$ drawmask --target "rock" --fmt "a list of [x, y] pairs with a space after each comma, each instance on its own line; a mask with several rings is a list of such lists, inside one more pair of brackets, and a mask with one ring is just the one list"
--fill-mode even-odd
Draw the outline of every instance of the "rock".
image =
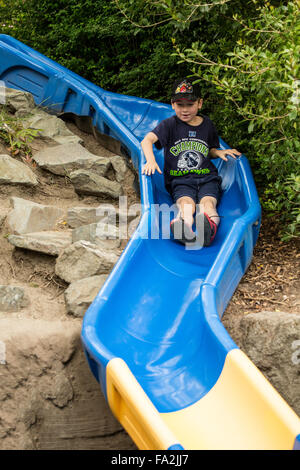
[[33, 158], [40, 167], [58, 175], [68, 175], [73, 171], [80, 169], [92, 170], [92, 171], [101, 176], [105, 176], [111, 165], [110, 159], [103, 157], [94, 155], [87, 150], [81, 145], [77, 143], [72, 143], [70, 144], [64, 144], [53, 147], [49, 147], [36, 153]]
[[35, 107], [35, 105], [33, 97], [30, 93], [14, 89], [3, 87], [0, 86], [0, 103], [5, 105], [9, 112], [14, 113], [18, 117], [24, 116], [30, 113]]
[[119, 155], [115, 155], [109, 158], [112, 164], [113, 168], [115, 172], [116, 179], [119, 183], [123, 182], [126, 178], [127, 177], [127, 173], [130, 171], [125, 158]]
[[0, 311], [5, 312], [11, 312], [18, 311], [23, 308], [29, 306], [29, 300], [26, 295], [24, 289], [21, 287], [0, 285]]
[[93, 172], [88, 170], [76, 170], [69, 175], [71, 181], [74, 186], [76, 192], [80, 194], [86, 194], [90, 195], [99, 196], [110, 197], [116, 199], [123, 194], [123, 190], [121, 185], [119, 183], [100, 176]]
[[64, 372], [60, 372], [53, 378], [52, 376], [43, 390], [41, 386], [41, 395], [46, 399], [51, 400], [53, 404], [60, 408], [63, 408], [73, 399], [74, 395], [73, 389], [70, 380], [66, 376]]
[[[72, 228], [76, 228], [81, 226], [83, 225], [87, 225], [98, 221], [96, 217], [96, 208], [94, 207], [73, 207], [68, 210], [67, 215], [67, 221], [68, 225]], [[103, 215], [102, 219], [105, 216]]]
[[16, 197], [11, 197], [11, 203], [14, 209], [8, 214], [7, 221], [8, 227], [10, 231], [16, 234], [22, 234], [36, 232], [53, 229], [58, 221], [64, 217], [65, 211], [57, 207], [53, 206], [38, 204], [34, 202]]
[[7, 155], [0, 155], [0, 184], [23, 184], [27, 186], [35, 186], [38, 184], [38, 180], [36, 176], [32, 170], [28, 166], [21, 162]]
[[116, 207], [111, 204], [102, 203], [97, 207], [74, 207], [69, 209], [67, 213], [67, 222], [70, 227], [75, 228], [97, 222], [106, 220], [108, 224], [116, 225], [120, 220], [122, 218], [123, 223], [132, 221], [136, 216], [136, 212], [132, 213], [127, 211], [127, 207]]
[[62, 252], [57, 259], [55, 269], [56, 274], [62, 279], [69, 283], [81, 279], [95, 275], [108, 273], [113, 267], [118, 260], [118, 256], [111, 251], [107, 252], [97, 246], [85, 241], [78, 241], [68, 247], [64, 250]]
[[132, 237], [140, 222], [141, 218], [140, 214], [139, 216], [135, 217], [130, 223], [128, 229], [128, 237]]
[[108, 276], [105, 274], [97, 276], [93, 276], [76, 281], [72, 282], [66, 290], [65, 295], [66, 307], [68, 312], [76, 317], [83, 317], [85, 312], [93, 301], [104, 283]]
[[296, 413], [300, 414], [300, 315], [291, 313], [263, 311], [261, 312], [245, 315], [232, 329], [227, 325], [228, 332], [254, 363], [263, 373], [280, 394], [294, 410]]
[[47, 114], [47, 113], [37, 108], [34, 113], [23, 122], [24, 127], [33, 129], [38, 130], [38, 136], [42, 138], [49, 138], [53, 140], [59, 144], [74, 143], [83, 143], [83, 141], [76, 135], [71, 132], [67, 127], [64, 121], [56, 116]]
[[19, 450], [68, 450], [135, 449], [134, 444], [111, 413], [98, 384], [89, 370], [80, 339], [81, 319], [54, 320], [48, 321], [40, 319], [2, 318], [0, 322], [0, 344], [5, 345], [5, 365], [1, 365], [1, 382], [0, 393], [1, 409], [0, 432], [0, 449]]
[[21, 248], [39, 252], [44, 253], [50, 255], [57, 256], [67, 247], [72, 243], [72, 236], [71, 231], [66, 231], [61, 232], [55, 231], [45, 231], [41, 232], [29, 233], [21, 235], [9, 235], [7, 238], [10, 243], [15, 246]]
[[101, 222], [85, 225], [72, 230], [72, 242], [83, 240], [88, 241], [104, 249], [114, 249], [120, 247], [121, 242], [119, 238], [119, 231], [117, 227], [108, 223]]

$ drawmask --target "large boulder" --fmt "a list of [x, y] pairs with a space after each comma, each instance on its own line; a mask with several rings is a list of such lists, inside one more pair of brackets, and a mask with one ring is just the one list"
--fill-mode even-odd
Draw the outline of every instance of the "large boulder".
[[113, 155], [110, 159], [112, 165], [115, 172], [116, 178], [116, 180], [120, 183], [124, 182], [128, 177], [129, 175], [133, 177], [133, 175], [127, 164], [127, 162], [125, 158], [119, 155]]
[[0, 356], [1, 380], [0, 395], [1, 409], [0, 432], [0, 450], [80, 450], [135, 449], [134, 444], [111, 413], [102, 393], [99, 385], [90, 372], [82, 348], [80, 339], [81, 319], [52, 320], [11, 318], [0, 318]]
[[103, 275], [93, 276], [76, 281], [72, 282], [66, 290], [65, 293], [65, 299], [67, 311], [68, 313], [77, 317], [82, 317], [88, 308], [95, 298], [108, 276], [105, 274], [101, 274]]
[[72, 243], [72, 236], [71, 231], [47, 231], [23, 234], [24, 235], [9, 235], [7, 238], [10, 243], [16, 247], [38, 252], [43, 253], [54, 256], [58, 256], [62, 251]]
[[260, 312], [246, 315], [239, 320], [231, 324], [226, 325], [227, 330], [234, 340], [262, 372], [287, 402], [292, 407], [296, 413], [300, 414], [300, 315], [291, 313], [281, 312], [262, 311]]
[[55, 271], [57, 275], [68, 283], [91, 276], [96, 275], [109, 273], [120, 257], [112, 251], [107, 251], [102, 249], [97, 246], [85, 241], [77, 241], [65, 249], [58, 257], [56, 262]]
[[0, 86], [0, 104], [4, 104], [8, 111], [14, 114], [18, 117], [22, 117], [27, 115], [33, 111], [35, 107], [35, 105], [33, 97], [30, 93], [14, 89], [3, 87]]
[[7, 155], [2, 154], [0, 157], [0, 184], [22, 184], [28, 186], [38, 186], [38, 180], [35, 174], [28, 166], [21, 162]]
[[111, 162], [108, 158], [92, 154], [81, 145], [77, 143], [72, 143], [70, 144], [64, 144], [53, 147], [48, 147], [36, 153], [33, 158], [40, 167], [58, 175], [69, 175], [71, 172], [82, 168], [87, 170], [91, 170], [101, 176], [105, 176], [111, 166]]
[[80, 169], [72, 172], [69, 176], [71, 181], [74, 186], [76, 192], [80, 194], [84, 194], [102, 197], [106, 197], [110, 198], [117, 199], [123, 194], [123, 190], [121, 184], [115, 181], [112, 181], [107, 178], [100, 176], [94, 172], [89, 170]]
[[31, 201], [16, 197], [11, 197], [11, 204], [13, 208], [7, 216], [7, 222], [8, 228], [12, 233], [19, 234], [38, 232], [45, 230], [52, 230], [59, 220], [63, 218], [65, 211], [59, 207], [40, 204]]
[[47, 113], [40, 109], [36, 109], [30, 116], [23, 121], [24, 127], [33, 129], [37, 131], [37, 135], [41, 138], [51, 139], [59, 144], [72, 143], [82, 143], [82, 139], [70, 131], [63, 120], [54, 115], [47, 114]]

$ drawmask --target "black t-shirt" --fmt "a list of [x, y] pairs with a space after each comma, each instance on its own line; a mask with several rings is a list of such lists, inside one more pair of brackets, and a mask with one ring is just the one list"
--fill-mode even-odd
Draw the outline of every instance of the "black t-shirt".
[[211, 120], [206, 116], [202, 116], [203, 120], [201, 124], [197, 126], [192, 126], [182, 121], [175, 115], [164, 120], [152, 131], [159, 139], [155, 144], [158, 149], [164, 148], [164, 174], [166, 190], [170, 191], [171, 181], [175, 178], [181, 178], [182, 182], [194, 178], [201, 178], [201, 182], [206, 182], [216, 177], [218, 173], [216, 168], [208, 156], [210, 148], [219, 148], [219, 140], [217, 132]]

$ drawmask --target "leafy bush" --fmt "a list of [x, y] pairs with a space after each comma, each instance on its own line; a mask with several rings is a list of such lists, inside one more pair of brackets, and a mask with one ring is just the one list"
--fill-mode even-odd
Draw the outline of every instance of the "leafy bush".
[[[281, 234], [282, 240], [287, 241], [294, 238], [299, 238], [300, 214], [300, 175], [293, 173], [287, 177], [286, 180], [283, 184], [279, 181], [274, 182], [274, 187], [268, 188], [265, 191], [265, 206], [271, 216], [280, 213], [281, 215], [282, 225]], [[277, 196], [274, 200], [274, 193], [276, 190]]]
[[167, 102], [170, 97], [170, 85], [175, 77], [189, 75], [200, 82], [205, 100], [203, 111], [211, 116], [224, 140], [246, 154], [252, 167], [262, 203], [268, 214], [276, 215], [281, 224], [284, 239], [299, 237], [299, 143], [297, 137], [297, 115], [299, 104], [298, 60], [299, 54], [299, 2], [288, 2], [281, 0], [160, 0], [52, 0], [0, 0], [2, 31], [13, 36], [96, 84], [108, 90]]
[[[189, 64], [196, 79], [214, 84], [216, 93], [223, 99], [218, 103], [216, 120], [220, 123], [227, 121], [225, 132], [231, 141], [235, 135], [240, 135], [243, 149], [248, 155], [260, 188], [263, 206], [272, 214], [276, 213], [282, 222], [282, 233], [285, 239], [300, 236], [299, 204], [294, 204], [299, 187], [299, 176], [300, 152], [300, 145], [297, 135], [297, 119], [299, 104], [298, 60], [300, 49], [298, 40], [299, 30], [299, 7], [297, 3], [289, 2], [288, 4], [275, 7], [267, 3], [259, 9], [257, 17], [250, 21], [237, 15], [232, 18], [240, 27], [236, 35], [236, 43], [233, 49], [225, 55], [212, 58], [207, 44], [197, 42], [182, 51], [177, 46], [177, 54], [181, 61]], [[232, 123], [228, 128], [228, 115]]]
[[[172, 29], [170, 25], [164, 25], [157, 31], [150, 28], [136, 30], [134, 25], [123, 22], [124, 17], [113, 1], [93, 0], [80, 1], [76, 0], [58, 0], [51, 2], [44, 0], [4, 0], [5, 6], [0, 7], [0, 16], [3, 20], [2, 32], [9, 34], [61, 64], [74, 72], [107, 90], [124, 94], [129, 94], [157, 100], [165, 100], [170, 80], [176, 79], [177, 59], [172, 56], [173, 48], [170, 38]], [[140, 11], [142, 11], [142, 2], [140, 2]]]

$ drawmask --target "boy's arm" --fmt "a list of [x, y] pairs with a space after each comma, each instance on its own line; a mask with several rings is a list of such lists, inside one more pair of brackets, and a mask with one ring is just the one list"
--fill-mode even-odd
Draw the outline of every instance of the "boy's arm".
[[162, 173], [156, 161], [153, 151], [153, 145], [158, 141], [158, 137], [153, 132], [149, 132], [142, 141], [141, 144], [146, 160], [146, 164], [144, 166], [142, 170], [142, 174], [150, 175], [155, 173], [156, 169], [159, 173]]
[[220, 158], [226, 161], [228, 161], [228, 160], [225, 155], [229, 155], [233, 157], [234, 158], [236, 158], [236, 156], [240, 156], [241, 154], [238, 150], [234, 149], [228, 149], [222, 150], [214, 148], [211, 148], [209, 152], [209, 157], [214, 159], [215, 158]]

